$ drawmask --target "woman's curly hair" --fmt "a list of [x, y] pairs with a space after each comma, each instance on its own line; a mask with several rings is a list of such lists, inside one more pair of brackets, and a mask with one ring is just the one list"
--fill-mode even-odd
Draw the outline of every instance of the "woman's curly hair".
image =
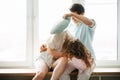
[[65, 55], [66, 55], [70, 58], [72, 58], [74, 56], [79, 59], [81, 59], [85, 62], [87, 67], [91, 67], [90, 63], [88, 59], [89, 59], [91, 58], [91, 54], [90, 53], [87, 49], [79, 39], [74, 39], [76, 40], [72, 40], [68, 41], [69, 40], [65, 41], [65, 42], [63, 46], [64, 51]]

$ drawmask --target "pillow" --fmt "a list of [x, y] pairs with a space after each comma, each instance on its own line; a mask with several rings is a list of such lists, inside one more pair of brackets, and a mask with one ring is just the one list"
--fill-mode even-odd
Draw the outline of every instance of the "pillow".
[[57, 51], [61, 51], [62, 49], [63, 44], [66, 38], [66, 35], [69, 33], [67, 31], [63, 31], [57, 34], [52, 34], [47, 40], [47, 45], [52, 49], [56, 50]]
[[65, 18], [67, 19], [63, 19], [57, 22], [52, 28], [50, 32], [52, 34], [56, 34], [62, 32], [68, 25], [70, 21], [70, 17]]

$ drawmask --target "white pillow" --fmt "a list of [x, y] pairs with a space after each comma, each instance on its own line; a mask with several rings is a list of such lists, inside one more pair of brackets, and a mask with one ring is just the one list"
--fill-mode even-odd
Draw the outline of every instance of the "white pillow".
[[47, 41], [47, 45], [52, 49], [56, 50], [57, 51], [61, 51], [62, 49], [63, 44], [66, 38], [66, 35], [69, 33], [66, 31], [62, 31], [64, 32], [61, 32], [57, 34], [53, 34], [49, 37]]
[[50, 32], [52, 34], [56, 34], [62, 32], [68, 25], [70, 21], [70, 17], [65, 18], [67, 19], [63, 19], [57, 22], [52, 28]]

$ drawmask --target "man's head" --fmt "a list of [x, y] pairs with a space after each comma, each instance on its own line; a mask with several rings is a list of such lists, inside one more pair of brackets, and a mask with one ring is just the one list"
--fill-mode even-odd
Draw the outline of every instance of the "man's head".
[[85, 13], [85, 9], [84, 8], [81, 4], [77, 3], [75, 3], [71, 6], [70, 11], [73, 12], [74, 12], [78, 14], [84, 14]]

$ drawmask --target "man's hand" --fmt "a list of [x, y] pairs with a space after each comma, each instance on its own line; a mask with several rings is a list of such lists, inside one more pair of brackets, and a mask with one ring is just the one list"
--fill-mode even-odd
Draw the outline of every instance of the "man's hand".
[[47, 49], [46, 45], [42, 44], [44, 45], [40, 46], [40, 52], [46, 51]]

